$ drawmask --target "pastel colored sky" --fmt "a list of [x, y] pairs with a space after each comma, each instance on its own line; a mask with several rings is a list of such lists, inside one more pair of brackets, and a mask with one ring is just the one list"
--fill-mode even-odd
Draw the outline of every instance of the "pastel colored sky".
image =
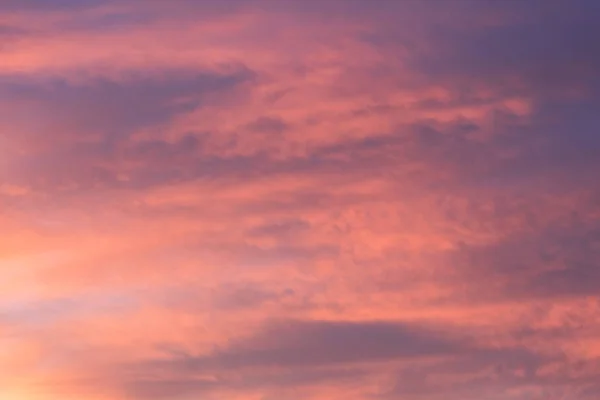
[[600, 390], [600, 0], [0, 0], [0, 400], [598, 400]]

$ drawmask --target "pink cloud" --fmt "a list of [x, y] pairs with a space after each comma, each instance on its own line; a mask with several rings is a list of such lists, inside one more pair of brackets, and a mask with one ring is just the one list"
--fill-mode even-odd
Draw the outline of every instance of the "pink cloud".
[[461, 1], [436, 8], [424, 3], [349, 1], [299, 2], [234, 1], [227, 7], [216, 1], [153, 2], [97, 0], [81, 2], [36, 0], [33, 8], [11, 1], [0, 7], [0, 57], [0, 223], [0, 372], [0, 398], [52, 400], [71, 396], [99, 399], [329, 399], [334, 398], [431, 399], [588, 400], [598, 395], [599, 238], [597, 109], [600, 90], [592, 72], [598, 63], [593, 7], [581, 0], [580, 7], [561, 5], [542, 13], [527, 1], [517, 4]]

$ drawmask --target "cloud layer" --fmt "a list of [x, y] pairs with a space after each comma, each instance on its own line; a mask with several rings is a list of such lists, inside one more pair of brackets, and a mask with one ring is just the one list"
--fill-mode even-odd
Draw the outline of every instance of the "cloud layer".
[[68, 397], [123, 400], [150, 399], [317, 400], [345, 398], [395, 400], [591, 400], [600, 397], [600, 189], [596, 176], [600, 168], [600, 45], [600, 8], [594, 0], [505, 2], [460, 0], [449, 2], [330, 0], [316, 2], [251, 0], [155, 1], [35, 1], [3, 1], [0, 7], [0, 315], [0, 372], [0, 400], [51, 400]]

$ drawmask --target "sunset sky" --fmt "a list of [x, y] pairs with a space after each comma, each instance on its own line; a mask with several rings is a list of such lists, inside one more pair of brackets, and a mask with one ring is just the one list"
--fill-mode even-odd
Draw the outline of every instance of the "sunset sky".
[[600, 0], [0, 0], [0, 400], [600, 400]]

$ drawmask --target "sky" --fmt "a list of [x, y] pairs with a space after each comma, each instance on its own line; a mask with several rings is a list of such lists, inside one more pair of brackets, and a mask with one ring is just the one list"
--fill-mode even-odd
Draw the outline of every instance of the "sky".
[[0, 400], [597, 400], [600, 390], [600, 1], [590, 0], [0, 0]]

